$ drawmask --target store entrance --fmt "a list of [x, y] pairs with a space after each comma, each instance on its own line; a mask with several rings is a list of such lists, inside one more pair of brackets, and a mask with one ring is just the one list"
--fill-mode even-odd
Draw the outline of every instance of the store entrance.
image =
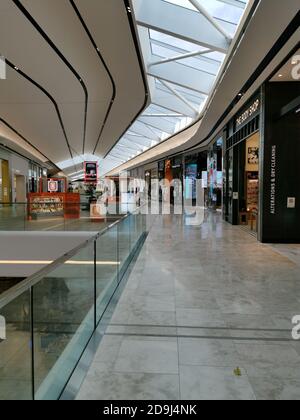
[[257, 132], [245, 140], [240, 146], [240, 156], [244, 156], [244, 159], [240, 159], [240, 165], [241, 165], [239, 173], [240, 196], [239, 205], [239, 224], [256, 236], [258, 232], [259, 208], [259, 161], [260, 155], [259, 151], [260, 141], [260, 133]]
[[1, 190], [1, 201], [5, 204], [9, 204], [11, 200], [10, 199], [10, 187], [9, 168], [9, 162], [5, 160], [1, 160], [3, 161], [0, 161], [1, 165], [1, 169], [0, 178], [2, 186]]
[[25, 203], [26, 201], [26, 181], [24, 176], [20, 175], [15, 175], [14, 181], [15, 185], [15, 199], [17, 203]]

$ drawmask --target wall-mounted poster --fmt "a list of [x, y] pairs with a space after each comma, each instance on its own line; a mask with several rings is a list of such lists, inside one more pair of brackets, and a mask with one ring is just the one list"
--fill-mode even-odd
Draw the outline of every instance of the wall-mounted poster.
[[96, 162], [85, 162], [84, 164], [85, 178], [85, 182], [90, 183], [97, 183], [98, 177], [98, 163]]
[[248, 164], [253, 165], [258, 165], [259, 163], [259, 148], [257, 147], [249, 147], [248, 150]]

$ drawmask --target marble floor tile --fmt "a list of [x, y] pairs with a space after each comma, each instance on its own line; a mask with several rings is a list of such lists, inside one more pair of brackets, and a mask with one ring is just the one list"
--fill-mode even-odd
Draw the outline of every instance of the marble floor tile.
[[266, 377], [270, 376], [283, 379], [300, 379], [300, 356], [294, 348], [292, 343], [284, 344], [286, 343], [258, 343], [254, 342], [240, 343], [236, 342], [235, 346], [239, 355], [242, 364], [250, 377]]
[[257, 400], [270, 401], [289, 401], [291, 400], [296, 401], [300, 401], [300, 380], [292, 379], [282, 379], [274, 378], [270, 373], [270, 376], [261, 378], [254, 377], [250, 377], [249, 380], [252, 386]]
[[243, 375], [238, 377], [234, 373], [235, 367], [225, 367], [227, 368], [208, 366], [184, 366], [180, 365], [180, 380], [181, 400], [238, 400], [255, 400], [255, 396], [245, 371], [241, 369]]
[[159, 325], [172, 326], [176, 325], [176, 316], [175, 311], [156, 311], [136, 310], [132, 310], [129, 317], [128, 322], [129, 325]]
[[[105, 337], [80, 394], [81, 399], [223, 399], [234, 400], [269, 399], [273, 400], [298, 399], [300, 376], [300, 344], [290, 341], [293, 315], [300, 314], [300, 246], [275, 246], [260, 244], [247, 233], [222, 221], [220, 213], [208, 213], [203, 225], [199, 227], [186, 227], [181, 216], [157, 216], [151, 219], [149, 234], [111, 321]], [[241, 368], [242, 376], [234, 376], [234, 369]]]
[[155, 341], [150, 338], [148, 341], [143, 338], [136, 339], [126, 338], [122, 343], [119, 354], [114, 367], [114, 370], [118, 372], [145, 373], [176, 374], [178, 374], [178, 348], [177, 343], [178, 342], [166, 339], [156, 340]]
[[104, 336], [99, 347], [94, 359], [95, 363], [110, 363], [115, 362], [117, 358], [123, 341], [123, 338], [120, 334], [119, 336]]
[[213, 366], [219, 367], [238, 366], [240, 365], [240, 359], [233, 343], [231, 340], [226, 340], [186, 338], [178, 338], [179, 356], [179, 361], [180, 365], [190, 365]]
[[89, 376], [88, 380], [82, 388], [76, 400], [125, 400], [129, 401], [140, 400], [161, 400], [166, 401], [179, 400], [179, 379], [178, 375], [172, 375], [137, 373], [102, 372], [100, 368], [100, 371], [95, 370], [92, 375]]
[[222, 313], [218, 310], [198, 309], [184, 309], [178, 308], [176, 311], [176, 320], [178, 326], [203, 327], [227, 327], [223, 317]]

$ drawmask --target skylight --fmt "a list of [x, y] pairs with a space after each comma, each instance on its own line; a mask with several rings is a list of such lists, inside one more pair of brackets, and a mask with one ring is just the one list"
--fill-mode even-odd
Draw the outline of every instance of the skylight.
[[212, 90], [232, 41], [247, 6], [248, 0], [132, 0], [135, 17], [139, 33], [151, 95], [151, 103], [139, 117], [107, 157], [112, 157], [122, 163], [158, 144], [185, 128], [198, 119]]

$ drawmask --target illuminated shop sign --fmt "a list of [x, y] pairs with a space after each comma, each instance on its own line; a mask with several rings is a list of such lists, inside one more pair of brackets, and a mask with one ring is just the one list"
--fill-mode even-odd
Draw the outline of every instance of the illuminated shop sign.
[[98, 163], [96, 162], [85, 162], [84, 164], [85, 182], [90, 183], [92, 182], [97, 183], [98, 177]]
[[249, 108], [244, 111], [242, 115], [241, 115], [236, 119], [236, 123], [237, 127], [239, 127], [245, 123], [254, 115], [259, 111], [260, 103], [260, 99], [257, 99]]

